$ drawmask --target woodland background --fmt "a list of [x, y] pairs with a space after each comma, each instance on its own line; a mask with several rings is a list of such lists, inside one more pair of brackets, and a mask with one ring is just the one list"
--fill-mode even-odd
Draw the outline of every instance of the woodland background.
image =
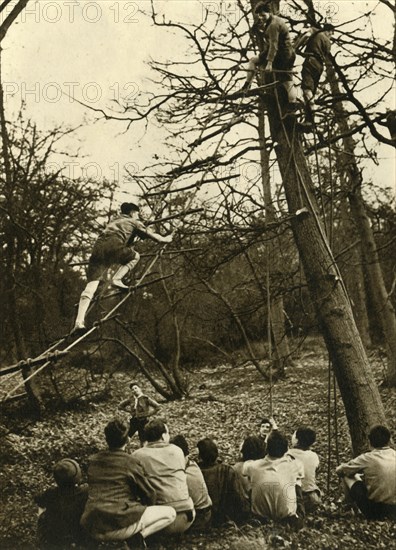
[[[226, 3], [201, 2], [203, 16], [194, 23], [169, 18], [158, 1], [141, 6], [155, 29], [171, 31], [186, 45], [177, 57], [149, 61], [153, 84], [131, 101], [126, 98], [93, 113], [133, 133], [135, 127], [158, 125], [167, 135], [160, 147], [153, 143], [153, 159], [146, 169], [127, 173], [127, 184], [120, 188], [107, 178], [69, 177], [51, 161], [61, 153], [71, 160], [79, 155], [61, 145], [77, 131], [64, 125], [49, 130], [40, 128], [22, 103], [18, 114], [10, 111], [2, 88], [0, 92], [1, 157], [0, 206], [0, 297], [0, 361], [4, 368], [40, 354], [72, 327], [76, 304], [84, 284], [84, 268], [96, 235], [130, 194], [141, 196], [144, 218], [157, 232], [175, 234], [173, 243], [165, 248], [147, 277], [114, 318], [104, 324], [75, 350], [23, 384], [32, 371], [30, 365], [0, 378], [2, 393], [4, 460], [9, 476], [4, 495], [22, 495], [27, 486], [20, 468], [40, 464], [40, 473], [27, 493], [36, 490], [58, 455], [70, 449], [82, 461], [100, 445], [102, 424], [113, 413], [127, 380], [138, 373], [163, 400], [172, 419], [185, 410], [192, 441], [210, 431], [224, 444], [225, 459], [235, 460], [240, 439], [246, 431], [254, 431], [258, 415], [283, 412], [285, 430], [311, 418], [301, 412], [308, 387], [313, 402], [328, 402], [312, 420], [320, 434], [332, 441], [335, 420], [340, 414], [345, 454], [349, 431], [355, 453], [364, 449], [370, 423], [385, 421], [393, 428], [392, 407], [396, 377], [395, 259], [396, 255], [396, 223], [393, 173], [386, 181], [368, 177], [370, 165], [381, 165], [382, 156], [395, 150], [394, 75], [396, 60], [395, 34], [385, 35], [374, 21], [379, 16], [395, 19], [395, 6], [386, 0], [370, 3], [348, 21], [334, 4], [318, 5], [308, 1], [272, 2], [275, 14], [279, 8], [296, 36], [307, 23], [333, 21], [336, 27], [332, 55], [318, 95], [315, 133], [301, 135], [293, 122], [281, 123], [284, 99], [259, 73], [258, 84], [268, 84], [264, 95], [253, 90], [244, 96], [240, 91], [247, 58], [262, 46], [249, 34], [253, 22], [250, 2], [235, 2], [237, 17], [230, 17]], [[5, 525], [5, 548], [32, 544], [32, 507], [22, 500], [30, 521], [25, 533], [14, 534], [20, 519]], [[199, 399], [223, 410], [220, 424], [228, 417], [238, 428], [225, 434], [208, 418], [193, 430], [201, 412]], [[0, 23], [0, 40], [4, 39], [27, 5], [27, 0], [18, 0]], [[143, 258], [135, 280], [158, 252], [158, 247], [143, 242], [137, 247]], [[113, 297], [98, 300], [88, 320], [95, 323], [118, 299]], [[62, 439], [54, 427], [72, 417], [67, 439], [58, 448], [49, 432]], [[235, 410], [234, 390], [247, 371], [252, 378]], [[80, 444], [87, 419], [96, 426], [91, 444]], [[320, 547], [336, 548], [334, 537]], [[321, 442], [322, 457], [332, 456]], [[303, 544], [296, 539], [285, 539], [288, 545]], [[388, 537], [390, 526], [383, 524], [380, 528]], [[312, 363], [304, 361], [305, 354], [314, 354]], [[43, 447], [42, 428], [50, 445]], [[300, 382], [297, 396], [289, 389]], [[323, 334], [328, 354], [320, 343]], [[363, 379], [368, 391], [359, 390]]]

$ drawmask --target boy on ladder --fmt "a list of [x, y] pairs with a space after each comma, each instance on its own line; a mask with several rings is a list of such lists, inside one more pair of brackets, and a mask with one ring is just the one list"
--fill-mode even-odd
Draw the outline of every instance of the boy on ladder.
[[122, 279], [134, 269], [139, 261], [140, 255], [131, 247], [136, 238], [144, 239], [148, 238], [161, 244], [170, 243], [172, 239], [172, 235], [164, 237], [146, 228], [139, 219], [139, 208], [137, 201], [121, 204], [121, 215], [111, 221], [106, 227], [95, 243], [89, 261], [87, 272], [87, 284], [81, 295], [73, 333], [77, 333], [85, 330], [85, 316], [93, 297], [106, 270], [113, 264], [121, 265], [113, 277], [112, 285], [126, 291], [129, 287], [124, 284]]

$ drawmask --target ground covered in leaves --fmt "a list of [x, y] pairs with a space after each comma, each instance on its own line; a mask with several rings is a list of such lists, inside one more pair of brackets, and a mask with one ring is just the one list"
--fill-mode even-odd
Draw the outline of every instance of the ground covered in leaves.
[[[318, 514], [307, 518], [306, 525], [300, 532], [294, 532], [276, 524], [260, 525], [252, 521], [242, 526], [228, 525], [221, 529], [214, 529], [204, 535], [185, 535], [179, 539], [170, 539], [156, 542], [156, 546], [164, 549], [255, 550], [266, 548], [370, 549], [395, 548], [396, 524], [389, 522], [368, 522], [360, 516], [340, 511], [340, 495], [334, 471], [337, 461], [350, 458], [349, 437], [341, 399], [329, 398], [328, 355], [320, 343], [311, 342], [299, 352], [293, 368], [288, 369], [287, 377], [275, 384], [272, 394], [274, 415], [280, 429], [289, 435], [301, 424], [311, 425], [317, 432], [317, 442], [314, 449], [321, 457], [319, 483], [325, 494], [323, 507]], [[82, 403], [70, 410], [50, 414], [39, 422], [30, 422], [19, 410], [8, 423], [13, 431], [1, 439], [0, 510], [0, 546], [2, 550], [35, 549], [36, 507], [31, 498], [52, 484], [51, 468], [62, 457], [71, 457], [79, 461], [85, 472], [88, 456], [104, 446], [103, 427], [116, 414], [128, 418], [128, 414], [117, 410], [118, 403], [128, 395], [129, 375], [116, 374], [112, 381], [111, 393], [105, 401]], [[197, 440], [206, 436], [213, 437], [217, 442], [223, 462], [235, 463], [238, 459], [238, 449], [244, 437], [257, 432], [259, 417], [268, 416], [270, 399], [269, 386], [251, 364], [238, 367], [223, 365], [202, 368], [190, 373], [191, 393], [188, 399], [161, 404], [163, 415], [167, 420], [172, 436], [182, 432], [188, 439], [193, 456]], [[395, 427], [396, 406], [396, 391], [381, 386], [380, 389], [390, 427]], [[377, 351], [370, 357], [379, 385], [382, 379], [384, 366], [380, 355]], [[157, 399], [145, 381], [141, 378], [143, 389]], [[131, 450], [137, 447], [137, 441], [132, 441]]]

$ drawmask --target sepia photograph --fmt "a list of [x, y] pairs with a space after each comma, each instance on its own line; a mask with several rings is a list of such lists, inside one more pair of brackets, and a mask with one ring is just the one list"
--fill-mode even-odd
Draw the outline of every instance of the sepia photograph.
[[0, 0], [0, 550], [311, 550], [373, 550], [396, 548], [396, 2], [385, 0]]

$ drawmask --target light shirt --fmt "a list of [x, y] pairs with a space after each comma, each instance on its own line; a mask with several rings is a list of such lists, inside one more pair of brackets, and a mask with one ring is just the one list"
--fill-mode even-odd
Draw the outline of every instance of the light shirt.
[[187, 478], [185, 470], [186, 466], [184, 454], [180, 448], [173, 444], [160, 441], [148, 443], [145, 447], [139, 449], [132, 453], [132, 457], [141, 465], [146, 475], [156, 492], [156, 504], [172, 506], [177, 512], [191, 510], [194, 508], [192, 500], [189, 495], [187, 483]]
[[252, 461], [245, 467], [245, 473], [248, 475], [252, 485], [251, 503], [253, 513], [260, 516], [277, 520], [295, 515], [297, 510], [296, 485], [300, 485], [301, 481], [304, 476], [304, 469], [302, 463], [289, 455], [285, 454], [282, 458], [272, 458], [267, 455], [264, 459]]
[[396, 503], [396, 451], [388, 447], [374, 449], [366, 453], [361, 454], [347, 463], [341, 464], [336, 471], [341, 471], [348, 476], [360, 473], [364, 473], [364, 482], [368, 491], [368, 498], [372, 501], [395, 505]]
[[208, 491], [202, 472], [197, 463], [193, 460], [186, 458], [186, 470], [188, 490], [190, 496], [194, 504], [194, 508], [197, 510], [206, 508], [212, 505], [212, 501], [208, 493]]
[[319, 465], [319, 458], [317, 454], [309, 449], [305, 450], [298, 448], [292, 448], [287, 452], [296, 459], [300, 460], [304, 467], [304, 477], [302, 480], [302, 488], [303, 492], [309, 492], [314, 491], [319, 489], [316, 483], [316, 471]]

